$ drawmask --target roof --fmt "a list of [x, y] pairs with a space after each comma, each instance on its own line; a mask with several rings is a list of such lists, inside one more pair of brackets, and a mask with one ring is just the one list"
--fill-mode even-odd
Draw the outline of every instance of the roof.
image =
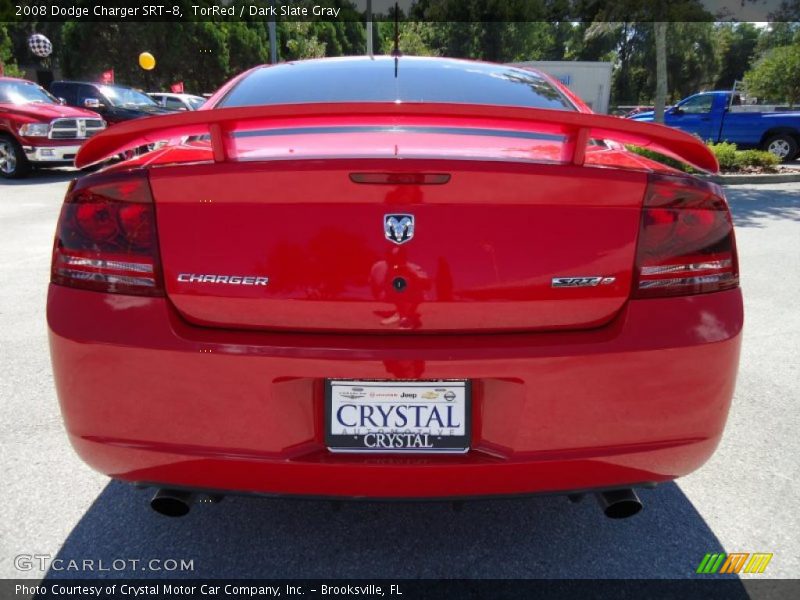
[[94, 81], [66, 80], [55, 80], [49, 85], [58, 84], [69, 84], [80, 85], [103, 86], [109, 86], [132, 89], [137, 90], [132, 86], [115, 83], [106, 83]]
[[4, 77], [0, 77], [0, 81], [12, 81], [30, 84], [34, 85], [38, 85], [38, 84], [32, 81], [20, 78], [10, 77], [2, 76]]
[[147, 95], [153, 96], [155, 95], [167, 97], [172, 98], [200, 98], [206, 100], [203, 97], [196, 94], [183, 93], [165, 92], [155, 91], [157, 92], [147, 92]]
[[[385, 70], [387, 66], [393, 68], [396, 57], [387, 55], [378, 55], [374, 56], [356, 56], [330, 57], [289, 61], [275, 65], [265, 64], [260, 67], [274, 69], [288, 67], [301, 68], [310, 72], [321, 70], [327, 70], [333, 66], [352, 67], [359, 67], [363, 68], [371, 66], [377, 71]], [[398, 73], [404, 64], [412, 64], [416, 67], [431, 66], [474, 70], [487, 73], [507, 71], [509, 68], [522, 70], [527, 73], [533, 72], [545, 78], [541, 72], [533, 68], [522, 68], [490, 62], [443, 57], [403, 56], [397, 57]]]

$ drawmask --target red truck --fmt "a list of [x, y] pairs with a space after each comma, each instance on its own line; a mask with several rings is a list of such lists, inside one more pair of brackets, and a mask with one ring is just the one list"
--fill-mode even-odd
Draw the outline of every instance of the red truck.
[[72, 164], [80, 145], [88, 138], [106, 128], [106, 122], [96, 113], [88, 110], [61, 105], [60, 101], [35, 83], [20, 79], [0, 77], [0, 176], [7, 178], [17, 178], [25, 176], [33, 166], [59, 166]]

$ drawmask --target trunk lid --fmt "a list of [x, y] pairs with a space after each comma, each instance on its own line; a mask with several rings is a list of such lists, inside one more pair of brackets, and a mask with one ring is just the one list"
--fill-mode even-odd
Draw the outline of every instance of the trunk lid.
[[[166, 289], [169, 299], [184, 318], [201, 326], [248, 329], [344, 332], [493, 332], [591, 328], [607, 323], [623, 307], [629, 295], [642, 199], [647, 175], [643, 172], [519, 161], [515, 153], [531, 154], [531, 146], [519, 149], [519, 142], [492, 153], [478, 140], [479, 151], [438, 152], [436, 159], [405, 153], [395, 144], [372, 145], [368, 158], [329, 157], [337, 142], [328, 136], [324, 158], [315, 159], [310, 146], [297, 152], [304, 160], [262, 160], [168, 166], [150, 169]], [[413, 216], [413, 237], [403, 242], [403, 218]], [[430, 140], [418, 139], [409, 146], [430, 152]], [[586, 287], [586, 281], [568, 278], [603, 278], [603, 283]], [[387, 215], [401, 237], [392, 241], [394, 230], [386, 231]], [[419, 178], [425, 174], [448, 175], [425, 182]], [[359, 147], [340, 139], [337, 147]], [[565, 278], [556, 288], [553, 278]]]

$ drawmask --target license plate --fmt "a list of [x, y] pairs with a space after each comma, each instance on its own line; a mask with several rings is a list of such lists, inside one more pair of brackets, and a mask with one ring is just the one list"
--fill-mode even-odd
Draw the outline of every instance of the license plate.
[[334, 452], [409, 453], [466, 453], [470, 444], [470, 384], [467, 380], [419, 381], [326, 380], [325, 429], [327, 447]]

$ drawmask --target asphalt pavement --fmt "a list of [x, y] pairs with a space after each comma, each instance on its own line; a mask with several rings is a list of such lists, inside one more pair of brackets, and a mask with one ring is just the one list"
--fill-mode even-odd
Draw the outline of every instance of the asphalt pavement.
[[[770, 552], [775, 554], [763, 577], [797, 577], [800, 572], [800, 290], [800, 184], [728, 187], [736, 225], [746, 309], [746, 328], [736, 396], [724, 438], [716, 454], [702, 469], [678, 482], [640, 493], [646, 508], [636, 517], [622, 521], [606, 520], [591, 497], [573, 506], [560, 496], [469, 502], [457, 513], [446, 503], [346, 503], [336, 512], [328, 502], [227, 497], [220, 505], [197, 505], [186, 518], [169, 520], [148, 509], [149, 492], [139, 491], [91, 471], [75, 456], [64, 434], [50, 371], [44, 310], [54, 227], [70, 173], [42, 172], [19, 183], [0, 182], [0, 470], [3, 497], [0, 501], [0, 577], [134, 576], [338, 578], [350, 577], [611, 578], [690, 578], [704, 554], [711, 552]], [[122, 571], [82, 572], [39, 569], [39, 559], [14, 558], [34, 555], [68, 560], [127, 561]], [[191, 561], [191, 570], [180, 572], [141, 569], [150, 559]]]

